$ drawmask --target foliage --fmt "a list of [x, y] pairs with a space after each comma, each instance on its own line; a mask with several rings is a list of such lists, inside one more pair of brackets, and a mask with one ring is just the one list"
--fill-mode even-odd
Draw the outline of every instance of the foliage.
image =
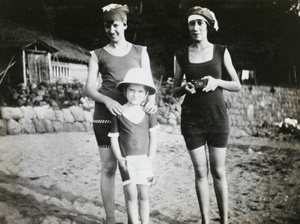
[[158, 119], [159, 123], [164, 124], [175, 125], [180, 124], [181, 120], [181, 103], [183, 98], [177, 98], [173, 97], [173, 79], [168, 77], [167, 81], [161, 81], [158, 88], [157, 98], [158, 106]]
[[73, 83], [63, 83], [59, 82], [53, 83], [42, 82], [37, 84], [32, 84], [28, 86], [21, 84], [17, 86], [13, 87], [6, 87], [5, 91], [2, 92], [0, 100], [0, 106], [9, 106], [13, 107], [28, 106], [38, 106], [49, 105], [55, 108], [66, 108], [74, 105], [83, 107], [84, 109], [88, 110], [92, 107], [92, 105], [84, 94], [83, 88], [83, 84], [77, 81]]
[[284, 120], [274, 126], [278, 127], [278, 132], [284, 134], [290, 135], [300, 140], [300, 125], [296, 119], [286, 118]]
[[[165, 80], [173, 75], [173, 55], [176, 50], [190, 43], [190, 38], [183, 16], [192, 3], [211, 9], [215, 13], [221, 29], [209, 39], [213, 42], [227, 45], [237, 71], [255, 69], [259, 85], [287, 85], [299, 83], [300, 77], [299, 71], [300, 65], [299, 46], [300, 32], [299, 1], [295, 0], [272, 0], [267, 1], [247, 0], [222, 1], [212, 0], [145, 0], [141, 1], [131, 0], [116, 0], [115, 3], [128, 4], [130, 11], [128, 18], [128, 28], [126, 32], [126, 39], [134, 43], [147, 46], [151, 61], [152, 67], [163, 67], [163, 73], [153, 72], [156, 78], [163, 75]], [[23, 1], [3, 1], [0, 10], [0, 18], [13, 22], [26, 24], [36, 28], [43, 29], [48, 33], [55, 34], [61, 38], [73, 42], [90, 50], [102, 47], [109, 41], [105, 36], [102, 18], [101, 7], [112, 2], [107, 0], [97, 0], [85, 1], [81, 0], [71, 1], [51, 1], [25, 0]], [[140, 5], [142, 1], [142, 13], [140, 13]]]
[[158, 104], [162, 105], [163, 104], [175, 104], [179, 102], [180, 100], [180, 98], [177, 98], [173, 97], [173, 79], [169, 77], [166, 81], [164, 81], [160, 84], [158, 88], [157, 99]]
[[276, 139], [280, 141], [289, 141], [294, 139], [296, 140], [300, 140], [300, 125], [296, 119], [286, 118], [282, 121], [271, 124], [266, 122], [264, 122], [260, 125], [254, 126], [249, 126], [246, 128], [251, 135], [257, 137], [267, 137], [272, 139]]
[[6, 68], [5, 70], [4, 68], [4, 70], [0, 72], [0, 87], [6, 75], [8, 70], [15, 64], [15, 61], [13, 61], [14, 57], [12, 57], [9, 63]]

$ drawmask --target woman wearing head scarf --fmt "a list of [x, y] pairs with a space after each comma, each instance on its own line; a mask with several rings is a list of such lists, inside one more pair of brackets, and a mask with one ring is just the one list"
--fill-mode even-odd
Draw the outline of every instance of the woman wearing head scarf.
[[[151, 75], [149, 58], [146, 47], [132, 44], [125, 39], [125, 31], [127, 28], [127, 15], [129, 10], [127, 5], [110, 4], [110, 5], [103, 7], [103, 17], [105, 32], [111, 42], [102, 48], [91, 51], [91, 56], [89, 62], [89, 70], [85, 89], [86, 95], [95, 101], [95, 108], [93, 120], [93, 127], [99, 149], [101, 160], [101, 176], [100, 180], [101, 192], [106, 215], [106, 224], [115, 224], [114, 206], [115, 184], [115, 177], [117, 162], [115, 157], [111, 149], [110, 139], [108, 136], [112, 115], [121, 115], [123, 112], [122, 105], [127, 102], [122, 92], [116, 88], [117, 83], [123, 81], [126, 73], [132, 68], [142, 68], [147, 70]], [[156, 112], [157, 108], [154, 104], [155, 96], [151, 95], [148, 99], [144, 107], [145, 112], [150, 113]], [[101, 87], [97, 90], [97, 82], [99, 75], [102, 80]]]
[[[209, 166], [211, 171], [221, 219], [221, 223], [228, 223], [228, 195], [227, 182], [225, 168], [225, 161], [229, 130], [228, 116], [223, 94], [223, 89], [230, 91], [239, 91], [241, 87], [237, 74], [233, 66], [229, 52], [225, 46], [209, 43], [207, 36], [209, 31], [218, 29], [218, 24], [213, 12], [206, 8], [196, 6], [189, 9], [186, 15], [186, 20], [192, 41], [191, 45], [175, 52], [174, 67], [174, 96], [178, 97], [185, 95], [185, 98], [182, 104], [181, 123], [181, 131], [183, 136], [194, 167], [195, 177], [195, 185], [202, 218], [202, 224], [209, 224], [209, 189], [208, 178]], [[224, 67], [231, 79], [229, 82], [222, 79], [222, 68]], [[186, 78], [186, 83], [182, 85], [184, 75]]]

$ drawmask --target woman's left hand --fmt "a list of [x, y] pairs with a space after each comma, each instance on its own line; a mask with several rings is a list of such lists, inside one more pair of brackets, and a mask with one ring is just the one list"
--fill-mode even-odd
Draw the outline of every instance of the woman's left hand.
[[150, 103], [148, 100], [144, 106], [144, 111], [149, 114], [153, 114], [157, 112], [158, 110], [157, 104], [156, 106], [155, 103], [151, 101]]
[[218, 80], [210, 76], [206, 76], [202, 78], [202, 80], [206, 79], [207, 80], [207, 84], [205, 88], [203, 88], [203, 91], [207, 92], [212, 91], [214, 91], [219, 85], [219, 84]]

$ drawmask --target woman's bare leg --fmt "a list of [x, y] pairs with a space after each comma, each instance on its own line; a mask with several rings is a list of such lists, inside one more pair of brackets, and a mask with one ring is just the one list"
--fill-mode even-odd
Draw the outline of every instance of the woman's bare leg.
[[101, 170], [100, 185], [102, 198], [106, 215], [106, 224], [115, 224], [115, 217], [114, 213], [115, 205], [115, 175], [117, 166], [117, 162], [115, 157], [111, 149], [109, 148], [100, 148], [99, 146], [99, 150], [101, 161]]
[[226, 175], [226, 169], [225, 165], [226, 155], [226, 148], [219, 148], [210, 146], [209, 148], [211, 173], [212, 173], [215, 192], [217, 199], [221, 222], [223, 224], [228, 224], [228, 187]]
[[195, 183], [196, 191], [200, 208], [200, 210], [202, 218], [202, 224], [208, 224], [209, 222], [209, 195], [208, 174], [208, 163], [206, 154], [205, 146], [200, 147], [193, 150], [189, 150], [189, 153], [194, 167], [195, 175]]

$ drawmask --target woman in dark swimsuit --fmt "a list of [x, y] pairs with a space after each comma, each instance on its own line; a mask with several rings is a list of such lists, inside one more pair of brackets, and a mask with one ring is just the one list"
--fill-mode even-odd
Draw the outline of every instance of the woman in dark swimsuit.
[[[207, 38], [207, 34], [210, 29], [217, 29], [217, 22], [215, 16], [210, 10], [197, 6], [189, 9], [186, 17], [190, 34], [193, 41], [193, 44], [176, 52], [174, 62], [174, 96], [178, 97], [185, 95], [184, 103], [182, 103], [181, 126], [181, 130], [194, 167], [196, 191], [202, 217], [202, 224], [209, 224], [209, 189], [208, 180], [209, 164], [212, 175], [221, 219], [221, 223], [228, 224], [228, 195], [227, 182], [225, 168], [225, 161], [229, 130], [229, 125], [226, 106], [223, 95], [223, 89], [230, 91], [239, 91], [241, 87], [237, 74], [233, 66], [230, 55], [225, 46], [210, 43]], [[222, 66], [226, 69], [232, 81], [222, 80]], [[182, 85], [184, 74], [186, 78], [186, 83]], [[209, 146], [207, 151], [205, 145]]]
[[[127, 15], [129, 11], [127, 5], [111, 4], [103, 8], [103, 19], [105, 28], [105, 32], [110, 41], [110, 43], [103, 47], [90, 52], [89, 71], [85, 89], [86, 95], [95, 101], [95, 108], [93, 122], [93, 126], [98, 146], [101, 159], [101, 176], [100, 183], [101, 191], [106, 217], [106, 224], [115, 224], [114, 206], [115, 184], [115, 176], [117, 165], [117, 161], [111, 149], [110, 139], [108, 136], [112, 115], [120, 115], [123, 113], [122, 104], [127, 103], [123, 93], [116, 89], [116, 84], [123, 80], [128, 70], [132, 68], [142, 68], [147, 70], [151, 75], [149, 58], [146, 47], [132, 44], [125, 39], [125, 31], [127, 28]], [[157, 107], [154, 104], [155, 95], [149, 96], [144, 109], [147, 113], [153, 113], [157, 111]], [[99, 89], [97, 83], [100, 75], [102, 82]]]

